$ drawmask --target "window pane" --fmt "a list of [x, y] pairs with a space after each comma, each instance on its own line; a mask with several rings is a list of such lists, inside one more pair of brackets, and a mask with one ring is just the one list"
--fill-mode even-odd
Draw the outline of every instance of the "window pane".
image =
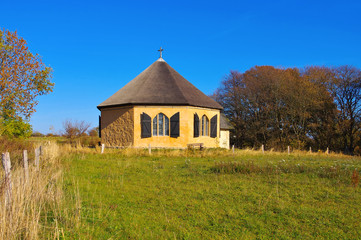
[[164, 135], [163, 132], [164, 127], [163, 120], [163, 116], [164, 116], [161, 112], [158, 116], [159, 120], [158, 118], [159, 132], [159, 136], [163, 136]]
[[153, 136], [157, 136], [157, 116], [155, 116], [153, 120]]
[[204, 127], [205, 121], [205, 116], [202, 116], [202, 136], [204, 136], [204, 129], [205, 125]]
[[169, 118], [168, 117], [164, 115], [165, 123], [165, 136], [169, 136]]
[[209, 121], [207, 117], [206, 119], [206, 127], [205, 125], [206, 131], [206, 136], [209, 136]]

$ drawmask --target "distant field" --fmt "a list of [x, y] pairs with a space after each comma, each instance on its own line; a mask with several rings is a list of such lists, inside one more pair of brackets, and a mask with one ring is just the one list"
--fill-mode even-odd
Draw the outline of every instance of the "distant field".
[[59, 221], [60, 226], [64, 228], [64, 237], [74, 239], [251, 239], [288, 238], [311, 239], [352, 239], [361, 238], [361, 190], [358, 184], [358, 174], [361, 167], [361, 158], [334, 155], [295, 153], [290, 155], [277, 153], [263, 153], [250, 151], [237, 151], [234, 156], [230, 151], [210, 150], [202, 152], [173, 151], [159, 150], [148, 156], [147, 151], [119, 150], [101, 155], [94, 152], [69, 154], [64, 160], [65, 164], [64, 185], [68, 207], [67, 211], [74, 216], [73, 224]]

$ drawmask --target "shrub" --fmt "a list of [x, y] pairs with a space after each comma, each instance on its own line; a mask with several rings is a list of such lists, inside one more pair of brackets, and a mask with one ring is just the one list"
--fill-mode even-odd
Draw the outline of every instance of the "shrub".
[[71, 139], [72, 139], [86, 135], [86, 133], [90, 126], [90, 123], [83, 121], [78, 122], [78, 121], [67, 120], [63, 122], [64, 131], [63, 135], [68, 138]]
[[57, 137], [60, 135], [52, 133], [48, 133], [47, 135], [46, 133], [46, 137]]
[[86, 147], [96, 147], [98, 144], [100, 140], [100, 138], [98, 137], [86, 136], [82, 136], [79, 140], [79, 141], [81, 145], [81, 146]]
[[10, 138], [4, 137], [0, 137], [0, 152], [7, 152], [11, 153], [11, 160], [12, 164], [17, 164], [21, 162], [22, 158], [23, 150], [27, 150], [29, 155], [30, 154], [34, 151], [34, 147], [33, 143], [30, 142], [23, 139]]
[[92, 129], [88, 131], [88, 135], [94, 137], [98, 137], [99, 135], [99, 128], [97, 127], [96, 127], [92, 128]]
[[356, 146], [354, 150], [354, 154], [360, 156], [361, 156], [361, 147], [357, 146]]
[[26, 122], [21, 119], [5, 119], [7, 120], [3, 120], [0, 122], [2, 135], [5, 136], [12, 138], [14, 137], [21, 138], [26, 138], [30, 137], [32, 133], [32, 129], [31, 125], [27, 122]]
[[352, 186], [355, 188], [358, 186], [360, 178], [359, 176], [359, 172], [355, 169], [353, 172], [351, 179]]
[[34, 137], [44, 137], [44, 134], [41, 133], [36, 131], [37, 132], [33, 132], [31, 136]]

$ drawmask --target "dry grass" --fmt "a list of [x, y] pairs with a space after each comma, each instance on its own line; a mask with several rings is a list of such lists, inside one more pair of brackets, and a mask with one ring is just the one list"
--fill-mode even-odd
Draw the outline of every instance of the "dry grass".
[[[288, 155], [287, 151], [283, 152], [275, 151], [272, 149], [262, 152], [262, 149], [253, 149], [249, 148], [241, 149], [230, 150], [218, 148], [206, 148], [202, 150], [197, 149], [174, 149], [156, 148], [152, 148], [151, 155], [157, 157], [232, 157], [232, 156], [236, 158], [241, 157], [248, 156], [263, 156], [267, 157], [272, 156], [286, 156]], [[148, 148], [137, 148], [129, 147], [127, 148], [105, 148], [104, 154], [119, 154], [123, 156], [133, 157], [134, 156], [150, 156]], [[98, 154], [101, 152], [101, 148], [97, 146], [93, 148], [79, 146], [73, 147], [69, 144], [65, 144], [61, 146], [65, 154], [66, 153], [89, 153]], [[294, 156], [325, 156], [342, 158], [349, 157], [341, 153], [330, 152], [329, 154], [321, 151], [313, 152], [298, 150], [292, 150], [289, 155]]]
[[[62, 230], [57, 227], [56, 217], [61, 214], [61, 206], [63, 198], [62, 185], [62, 169], [59, 162], [59, 147], [54, 143], [48, 143], [43, 146], [43, 154], [40, 161], [40, 171], [35, 170], [32, 159], [29, 159], [29, 179], [26, 181], [23, 168], [19, 166], [13, 168], [11, 173], [12, 187], [11, 205], [5, 204], [6, 195], [1, 190], [0, 201], [0, 239], [42, 239], [46, 238], [59, 239]], [[1, 171], [0, 178], [4, 181], [3, 171]], [[3, 188], [6, 185], [2, 184]]]
[[237, 173], [242, 174], [249, 174], [276, 175], [281, 173], [286, 174], [308, 174], [316, 176], [320, 178], [339, 178], [344, 177], [345, 180], [351, 175], [352, 183], [357, 188], [359, 178], [358, 175], [358, 171], [339, 166], [330, 166], [318, 167], [311, 166], [307, 164], [302, 164], [283, 161], [276, 164], [267, 163], [262, 165], [253, 161], [231, 162], [219, 161], [221, 162], [215, 162], [214, 166], [210, 168], [211, 172], [219, 174], [233, 174]]
[[[138, 157], [144, 157], [148, 160], [149, 153], [148, 149], [134, 148], [115, 149], [107, 148], [101, 157], [101, 147], [89, 148], [79, 145], [74, 147], [69, 144], [56, 145], [55, 142], [39, 141], [34, 144], [34, 147], [43, 146], [43, 154], [40, 161], [41, 165], [39, 173], [35, 170], [33, 159], [33, 150], [29, 154], [30, 179], [26, 182], [21, 162], [16, 157], [12, 158], [12, 202], [9, 208], [5, 205], [4, 182], [3, 170], [0, 172], [0, 199], [0, 239], [63, 239], [67, 236], [82, 236], [85, 222], [83, 218], [88, 209], [84, 209], [84, 203], [80, 202], [79, 184], [72, 175], [69, 185], [69, 178], [63, 183], [63, 165], [60, 160], [60, 156], [63, 158], [79, 156], [80, 161], [73, 162], [78, 164], [89, 161], [86, 159], [94, 159], [94, 163], [89, 166], [93, 170], [93, 165], [100, 160], [109, 161], [120, 158], [132, 159], [128, 162], [140, 161]], [[173, 162], [182, 161], [178, 171], [191, 171], [187, 174], [198, 176], [194, 172], [201, 173], [205, 176], [227, 177], [231, 179], [234, 172], [242, 175], [255, 174], [260, 177], [284, 174], [305, 174], [316, 176], [321, 179], [336, 179], [340, 176], [350, 182], [352, 170], [335, 165], [324, 167], [311, 167], [307, 164], [308, 158], [313, 159], [319, 156], [326, 159], [345, 159], [349, 156], [333, 153], [327, 154], [323, 152], [291, 151], [289, 161], [287, 152], [264, 151], [251, 149], [235, 149], [235, 151], [222, 149], [205, 149], [201, 151], [197, 149], [152, 149], [151, 154], [152, 163], [159, 160], [162, 166], [172, 165], [174, 170]], [[359, 185], [359, 173], [354, 171], [352, 177], [352, 183], [355, 188]], [[200, 162], [206, 166], [200, 165], [198, 171], [193, 161]], [[143, 164], [138, 167], [147, 169], [148, 164]], [[84, 191], [84, 186], [80, 186], [80, 191]], [[72, 185], [72, 187], [64, 192], [62, 191]], [[298, 162], [299, 156], [304, 160]], [[230, 172], [231, 176], [224, 176]], [[248, 161], [239, 161], [246, 158]], [[93, 238], [90, 234], [87, 238]], [[116, 161], [117, 167], [120, 162]], [[210, 175], [209, 172], [217, 173]], [[140, 179], [137, 175], [135, 179]], [[86, 176], [90, 175], [87, 171]], [[287, 160], [285, 164], [283, 159]]]

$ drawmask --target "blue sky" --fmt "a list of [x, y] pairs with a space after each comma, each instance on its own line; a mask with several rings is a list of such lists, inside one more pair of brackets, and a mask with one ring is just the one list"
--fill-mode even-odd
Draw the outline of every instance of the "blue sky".
[[44, 62], [53, 68], [54, 91], [48, 95], [40, 97], [36, 112], [31, 119], [34, 130], [44, 133], [52, 132], [48, 129], [53, 125], [55, 133], [62, 130], [62, 122], [67, 119], [84, 120], [91, 123], [93, 127], [97, 126], [99, 111], [95, 107], [135, 77], [159, 57], [157, 50], [161, 46], [165, 49], [163, 57], [172, 67], [206, 94], [211, 94], [219, 85], [223, 77], [231, 70], [244, 71], [255, 65], [268, 65], [290, 67], [301, 67], [311, 65], [339, 65], [348, 64], [361, 68], [361, 1], [212, 1], [37, 1], [5, 1], [1, 2], [0, 28], [16, 31], [26, 40], [31, 51], [42, 56]]

